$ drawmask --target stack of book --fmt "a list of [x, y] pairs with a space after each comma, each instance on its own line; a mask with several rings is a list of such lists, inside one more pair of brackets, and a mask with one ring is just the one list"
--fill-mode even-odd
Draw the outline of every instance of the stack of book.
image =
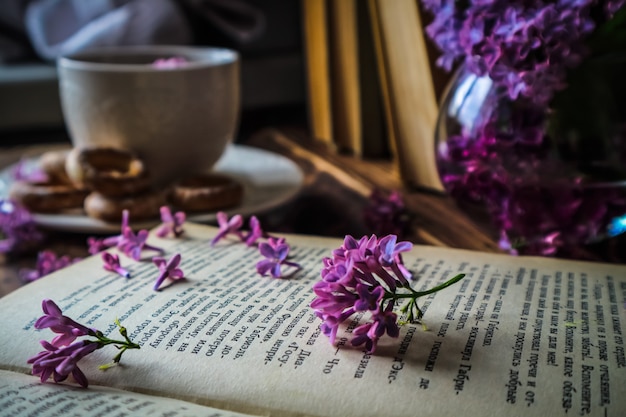
[[371, 0], [361, 2], [354, 0], [303, 0], [303, 15], [311, 136], [345, 153], [364, 158], [393, 158], [404, 182], [409, 186], [438, 190], [442, 189], [435, 163], [434, 133], [438, 110], [430, 63], [417, 1], [413, 0]]

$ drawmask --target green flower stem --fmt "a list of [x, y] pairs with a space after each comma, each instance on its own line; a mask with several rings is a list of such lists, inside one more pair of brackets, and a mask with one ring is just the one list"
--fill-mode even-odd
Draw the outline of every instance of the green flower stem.
[[419, 321], [423, 316], [423, 312], [417, 304], [417, 299], [420, 297], [437, 292], [454, 284], [464, 278], [466, 274], [462, 273], [437, 286], [425, 291], [416, 291], [409, 286], [408, 284], [403, 287], [411, 292], [399, 294], [385, 290], [385, 293], [381, 302], [381, 308], [383, 303], [388, 300], [393, 300], [394, 303], [399, 300], [404, 299], [409, 299], [409, 302], [401, 308], [402, 313], [408, 313], [407, 318], [408, 322], [414, 322], [415, 320]]
[[117, 346], [118, 348], [123, 349], [140, 349], [140, 345], [132, 342], [122, 341], [111, 339], [109, 339], [105, 337], [101, 338], [99, 336], [97, 343], [99, 343], [102, 347], [108, 345], [112, 344]]
[[415, 291], [409, 286], [403, 287], [412, 292], [409, 293], [399, 294], [386, 291], [384, 297], [383, 295], [383, 300], [387, 300], [391, 299], [395, 300], [404, 299], [416, 299], [420, 297], [434, 293], [446, 288], [454, 284], [464, 278], [466, 274], [462, 273], [457, 275], [449, 280], [439, 285], [428, 290], [422, 291]]
[[124, 337], [125, 341], [110, 339], [102, 334], [102, 332], [98, 332], [94, 335], [98, 340], [94, 342], [99, 344], [99, 349], [107, 345], [113, 345], [120, 350], [118, 354], [114, 357], [112, 363], [108, 364], [101, 365], [98, 369], [105, 370], [119, 363], [122, 355], [126, 350], [131, 349], [140, 349], [140, 345], [131, 341], [128, 336], [126, 328], [122, 326], [118, 319], [116, 319], [115, 322], [119, 328], [119, 333]]

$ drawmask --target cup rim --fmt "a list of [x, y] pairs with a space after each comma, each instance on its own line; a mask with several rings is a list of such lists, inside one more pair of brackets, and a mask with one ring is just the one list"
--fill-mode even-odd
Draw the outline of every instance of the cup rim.
[[[57, 59], [57, 67], [62, 68], [85, 70], [93, 70], [119, 72], [151, 72], [180, 71], [211, 67], [215, 67], [231, 65], [239, 60], [239, 53], [232, 49], [219, 47], [201, 46], [166, 45], [127, 45], [123, 46], [109, 46], [88, 48], [77, 52], [62, 56]], [[133, 63], [94, 62], [89, 60], [104, 55], [115, 57], [138, 56], [144, 55], [149, 56], [159, 55], [165, 58], [180, 56], [187, 57], [196, 57], [183, 65], [172, 68], [158, 68], [146, 63], [137, 64]]]

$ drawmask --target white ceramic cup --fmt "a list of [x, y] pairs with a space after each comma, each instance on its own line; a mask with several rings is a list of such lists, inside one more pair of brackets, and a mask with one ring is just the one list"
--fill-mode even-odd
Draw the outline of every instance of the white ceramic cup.
[[[236, 134], [240, 111], [240, 90], [239, 57], [237, 52], [222, 48], [175, 46], [124, 46], [92, 49], [60, 58], [57, 62], [62, 109], [71, 140], [75, 147], [112, 147], [132, 150], [143, 160], [155, 185], [164, 185], [190, 174], [209, 170], [223, 153]], [[173, 58], [183, 58], [185, 63], [162, 69], [154, 65], [155, 60]]]

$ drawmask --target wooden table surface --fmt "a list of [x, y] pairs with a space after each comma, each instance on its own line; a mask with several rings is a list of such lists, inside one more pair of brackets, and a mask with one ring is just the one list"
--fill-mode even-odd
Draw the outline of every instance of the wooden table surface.
[[[303, 130], [298, 128], [266, 128], [251, 135], [242, 142], [248, 145], [258, 147], [286, 156], [298, 164], [304, 173], [304, 186], [295, 198], [279, 207], [263, 213], [256, 213], [267, 231], [341, 237], [350, 234], [358, 237], [372, 233], [363, 222], [363, 214], [373, 190], [400, 191], [407, 207], [412, 216], [412, 226], [406, 238], [414, 243], [467, 249], [488, 252], [500, 252], [494, 232], [485, 224], [478, 225], [456, 206], [445, 194], [408, 189], [402, 183], [394, 165], [389, 161], [368, 161], [336, 153], [322, 144], [311, 140]], [[34, 268], [36, 259], [36, 252], [16, 257], [0, 256], [0, 297], [24, 284], [19, 277], [19, 271], [24, 268]], [[51, 249], [60, 255], [87, 256], [86, 234], [50, 231], [42, 249]], [[0, 169], [4, 169], [24, 157], [39, 155], [52, 147], [67, 147], [69, 144], [53, 145], [48, 144], [0, 149]], [[597, 261], [625, 262], [623, 246], [615, 242], [609, 242], [596, 247], [594, 252], [586, 253], [585, 258]]]

